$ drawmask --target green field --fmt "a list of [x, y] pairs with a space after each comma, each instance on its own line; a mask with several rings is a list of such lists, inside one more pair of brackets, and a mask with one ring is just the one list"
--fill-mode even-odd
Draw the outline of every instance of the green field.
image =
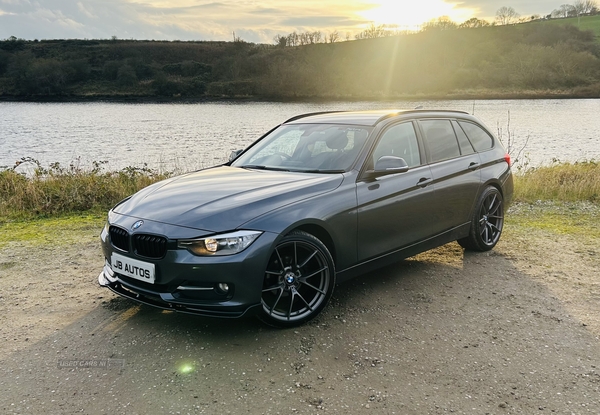
[[581, 30], [591, 30], [595, 35], [598, 42], [600, 42], [600, 15], [593, 16], [583, 16], [579, 18], [579, 22], [577, 17], [569, 18], [557, 19], [553, 19], [540, 21], [536, 21], [528, 24], [556, 25], [571, 25], [576, 27]]

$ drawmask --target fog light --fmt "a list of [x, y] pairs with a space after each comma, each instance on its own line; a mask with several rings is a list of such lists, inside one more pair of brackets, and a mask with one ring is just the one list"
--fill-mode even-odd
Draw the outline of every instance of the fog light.
[[218, 286], [219, 291], [223, 292], [224, 293], [228, 293], [229, 289], [229, 285], [225, 283], [219, 283]]

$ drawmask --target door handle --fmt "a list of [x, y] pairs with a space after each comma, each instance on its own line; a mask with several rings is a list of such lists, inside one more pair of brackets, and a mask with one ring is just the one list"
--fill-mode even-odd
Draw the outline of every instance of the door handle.
[[430, 178], [422, 178], [417, 182], [417, 186], [423, 188], [430, 184], [432, 181], [432, 179]]
[[468, 169], [472, 171], [476, 170], [480, 168], [480, 164], [476, 162], [471, 162], [469, 165]]

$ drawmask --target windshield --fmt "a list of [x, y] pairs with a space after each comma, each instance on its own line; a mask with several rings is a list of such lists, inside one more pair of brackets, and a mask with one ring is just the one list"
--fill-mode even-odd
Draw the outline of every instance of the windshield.
[[359, 126], [354, 126], [327, 124], [295, 124], [281, 126], [272, 132], [248, 150], [232, 163], [232, 166], [250, 168], [293, 171], [322, 172], [341, 172], [348, 171], [353, 164], [365, 143], [370, 129]]

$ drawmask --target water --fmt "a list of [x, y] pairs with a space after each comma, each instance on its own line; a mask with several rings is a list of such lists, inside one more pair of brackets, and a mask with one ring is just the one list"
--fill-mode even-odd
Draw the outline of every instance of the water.
[[[44, 168], [55, 161], [64, 166], [72, 164], [89, 169], [94, 161], [104, 161], [106, 170], [118, 170], [128, 166], [139, 167], [147, 166], [161, 171], [173, 170], [186, 171], [206, 167], [224, 162], [232, 150], [245, 147], [278, 123], [301, 113], [331, 110], [352, 110], [388, 108], [409, 109], [417, 107], [463, 110], [476, 115], [496, 133], [501, 127], [506, 142], [506, 130], [510, 131], [514, 141], [513, 158], [524, 145], [522, 160], [536, 166], [557, 161], [600, 160], [600, 99], [579, 99], [575, 100], [493, 100], [370, 102], [287, 103], [259, 102], [224, 102], [189, 104], [56, 103], [0, 103], [0, 168], [11, 167], [23, 157], [31, 157], [40, 161]], [[510, 127], [507, 121], [510, 112]]]

